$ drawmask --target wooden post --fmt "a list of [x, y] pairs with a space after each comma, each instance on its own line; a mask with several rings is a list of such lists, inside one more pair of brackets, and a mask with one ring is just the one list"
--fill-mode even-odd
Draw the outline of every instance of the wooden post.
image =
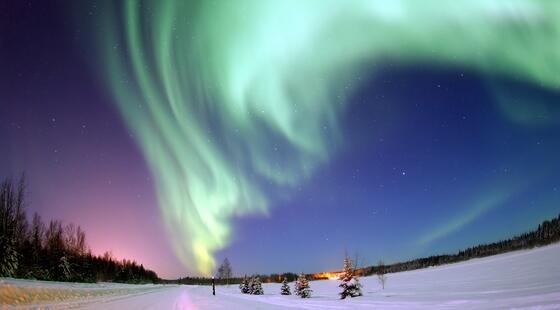
[[212, 277], [212, 288], [213, 294], [215, 297], [215, 279], [213, 275]]

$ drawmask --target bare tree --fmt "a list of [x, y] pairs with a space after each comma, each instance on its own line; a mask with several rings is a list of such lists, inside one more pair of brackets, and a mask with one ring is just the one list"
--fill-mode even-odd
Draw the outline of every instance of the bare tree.
[[64, 226], [64, 240], [67, 247], [67, 251], [72, 255], [76, 256], [80, 256], [86, 254], [87, 248], [85, 237], [85, 232], [81, 228], [81, 227], [71, 223]]
[[384, 289], [387, 278], [386, 275], [386, 271], [384, 263], [381, 259], [378, 263], [378, 269], [377, 276], [380, 283], [382, 287], [382, 289]]
[[80, 226], [77, 227], [76, 236], [76, 248], [80, 256], [85, 255], [88, 250], [87, 249], [86, 239], [84, 230], [82, 230]]
[[27, 237], [28, 225], [25, 217], [24, 204], [25, 181], [23, 175], [18, 185], [16, 187], [9, 178], [0, 184], [0, 254], [0, 276], [14, 276], [19, 266], [23, 244]]
[[359, 268], [360, 255], [359, 251], [356, 251], [354, 257], [353, 266], [354, 264], [353, 274], [356, 275], [358, 274], [356, 272]]
[[67, 249], [66, 249], [70, 254], [75, 255], [77, 254], [76, 247], [76, 226], [74, 223], [70, 223], [63, 227], [63, 236], [64, 244], [66, 245]]
[[223, 262], [218, 269], [218, 276], [220, 279], [224, 279], [226, 280], [226, 284], [229, 285], [229, 280], [232, 276], [232, 270], [231, 265], [227, 257], [226, 257]]
[[33, 216], [31, 232], [32, 259], [34, 264], [37, 265], [39, 264], [39, 260], [43, 246], [43, 242], [45, 234], [45, 226], [40, 216], [35, 212]]

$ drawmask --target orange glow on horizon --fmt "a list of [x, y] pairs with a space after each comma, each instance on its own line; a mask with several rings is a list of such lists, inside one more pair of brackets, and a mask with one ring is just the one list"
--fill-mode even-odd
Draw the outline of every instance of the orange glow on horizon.
[[339, 272], [321, 272], [319, 273], [312, 274], [315, 279], [321, 279], [338, 280], [339, 278], [341, 273]]

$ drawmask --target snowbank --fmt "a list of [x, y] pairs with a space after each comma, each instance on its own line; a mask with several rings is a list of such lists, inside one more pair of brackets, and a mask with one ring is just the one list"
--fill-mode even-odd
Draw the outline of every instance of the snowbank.
[[302, 299], [294, 295], [286, 296], [280, 295], [281, 284], [264, 284], [264, 295], [258, 296], [241, 294], [237, 285], [217, 286], [217, 296], [212, 296], [211, 287], [204, 286], [134, 285], [100, 283], [96, 284], [79, 284], [3, 279], [0, 285], [0, 304], [28, 308], [34, 305], [47, 305], [51, 309], [74, 307], [89, 309], [295, 309], [512, 309], [560, 309], [560, 243], [545, 247], [520, 251], [448, 265], [387, 275], [386, 287], [383, 291], [376, 276], [360, 278], [365, 296], [338, 300], [339, 281], [331, 280], [311, 281], [312, 299]]

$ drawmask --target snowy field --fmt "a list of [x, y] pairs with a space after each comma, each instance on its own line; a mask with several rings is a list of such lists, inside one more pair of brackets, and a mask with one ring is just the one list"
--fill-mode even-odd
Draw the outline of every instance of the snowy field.
[[0, 295], [1, 309], [21, 309], [38, 308], [45, 309], [209, 309], [416, 309], [560, 309], [560, 243], [531, 250], [520, 251], [449, 265], [388, 275], [385, 291], [381, 289], [376, 277], [361, 277], [364, 296], [345, 300], [338, 300], [338, 280], [310, 281], [313, 296], [309, 299], [279, 295], [280, 284], [264, 284], [265, 296], [241, 295], [236, 285], [217, 287], [217, 296], [212, 296], [210, 286], [87, 284], [75, 284], [3, 279], [0, 285]]

